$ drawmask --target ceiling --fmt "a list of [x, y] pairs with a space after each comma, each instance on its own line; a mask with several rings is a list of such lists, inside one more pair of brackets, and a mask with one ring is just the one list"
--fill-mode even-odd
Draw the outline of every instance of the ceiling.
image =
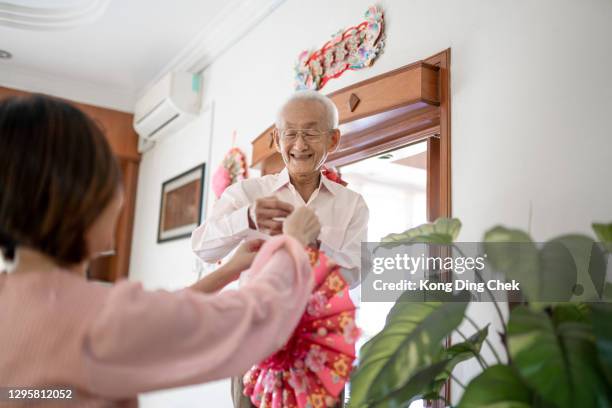
[[226, 1], [196, 0], [151, 1], [142, 0], [0, 0], [0, 49], [12, 53], [12, 59], [0, 59], [0, 86], [47, 93], [79, 101], [131, 112], [138, 96], [157, 79], [170, 70], [200, 71], [280, 5], [285, 0], [230, 0]]

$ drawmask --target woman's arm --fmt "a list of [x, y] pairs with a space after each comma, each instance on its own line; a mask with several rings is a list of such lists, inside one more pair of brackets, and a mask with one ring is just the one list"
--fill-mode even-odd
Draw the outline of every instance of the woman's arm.
[[236, 251], [232, 257], [228, 262], [198, 281], [188, 288], [201, 293], [213, 293], [217, 292], [233, 281], [238, 279], [241, 272], [249, 268], [258, 251], [265, 242], [262, 240], [254, 240], [243, 243]]
[[84, 340], [84, 363], [90, 392], [110, 398], [126, 398], [145, 391], [200, 383], [236, 375], [242, 375], [246, 370], [284, 345], [300, 319], [313, 286], [312, 271], [306, 254], [301, 244], [287, 236], [278, 236], [267, 242], [259, 252], [249, 273], [251, 279], [239, 290], [225, 291], [215, 295], [204, 295], [191, 290], [184, 290], [174, 293], [164, 291], [146, 292], [136, 283], [122, 282], [114, 288], [98, 318], [93, 322]]

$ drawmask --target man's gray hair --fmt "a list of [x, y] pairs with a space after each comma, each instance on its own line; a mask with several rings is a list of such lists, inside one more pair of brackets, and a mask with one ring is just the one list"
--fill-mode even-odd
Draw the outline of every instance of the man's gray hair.
[[327, 119], [328, 121], [327, 126], [331, 129], [337, 129], [339, 122], [339, 116], [337, 108], [330, 98], [314, 90], [301, 90], [292, 94], [281, 106], [277, 114], [275, 124], [277, 128], [281, 128], [282, 118], [282, 113], [286, 106], [295, 101], [313, 100], [319, 102], [324, 108], [327, 114]]

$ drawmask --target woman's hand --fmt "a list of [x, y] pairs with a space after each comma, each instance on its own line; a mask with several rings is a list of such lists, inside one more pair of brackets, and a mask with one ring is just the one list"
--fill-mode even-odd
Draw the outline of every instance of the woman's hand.
[[283, 226], [283, 233], [291, 236], [298, 240], [303, 246], [305, 246], [315, 242], [321, 230], [321, 226], [317, 216], [313, 211], [305, 207], [300, 207], [292, 212], [285, 220]]
[[261, 239], [258, 239], [245, 242], [238, 247], [231, 259], [225, 264], [230, 268], [236, 273], [236, 279], [241, 272], [249, 268], [257, 253], [265, 241]]
[[218, 291], [239, 277], [241, 272], [249, 268], [257, 252], [265, 241], [260, 239], [246, 242], [240, 245], [230, 260], [225, 264], [213, 272], [203, 278], [189, 288], [204, 293], [213, 293]]

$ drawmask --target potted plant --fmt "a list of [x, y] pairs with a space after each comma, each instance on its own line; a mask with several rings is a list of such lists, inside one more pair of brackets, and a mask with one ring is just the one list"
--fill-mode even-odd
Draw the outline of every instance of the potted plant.
[[[491, 299], [503, 326], [501, 337], [504, 353], [497, 353], [490, 343], [488, 326], [481, 327], [465, 313], [469, 302], [453, 301], [411, 302], [403, 301], [408, 291], [400, 297], [388, 314], [384, 329], [365, 344], [359, 352], [359, 364], [352, 375], [349, 407], [404, 407], [416, 399], [441, 399], [440, 391], [444, 383], [452, 377], [464, 389], [458, 408], [483, 407], [507, 408], [538, 407], [612, 407], [612, 284], [606, 281], [607, 258], [612, 251], [612, 224], [592, 224], [599, 243], [589, 236], [576, 234], [560, 236], [537, 247], [527, 232], [498, 226], [486, 232], [482, 244], [490, 262], [508, 278], [520, 281], [522, 293], [528, 301], [511, 309], [506, 323], [500, 308], [508, 304]], [[382, 239], [382, 244], [388, 247], [420, 242], [448, 245], [454, 247], [462, 224], [456, 219], [440, 219], [433, 223], [423, 225], [398, 234], [391, 234]], [[572, 302], [537, 302], [543, 282], [571, 282], [570, 277], [579, 284], [556, 289], [574, 292]], [[482, 372], [465, 385], [452, 373], [458, 363], [474, 358], [482, 366]], [[523, 243], [526, 252], [519, 257], [498, 248], [497, 243]], [[457, 332], [464, 340], [447, 348], [443, 347], [443, 340]], [[482, 347], [491, 347], [495, 361], [485, 361], [481, 353]], [[457, 329], [464, 321], [473, 328], [473, 333], [465, 334]], [[587, 280], [596, 293], [580, 293]]]

